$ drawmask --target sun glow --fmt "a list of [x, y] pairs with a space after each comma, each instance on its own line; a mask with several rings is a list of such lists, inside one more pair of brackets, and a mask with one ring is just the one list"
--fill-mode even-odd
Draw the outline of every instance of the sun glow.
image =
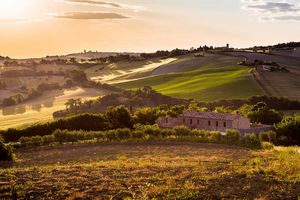
[[28, 13], [30, 9], [31, 5], [29, 4], [33, 3], [29, 0], [30, 1], [24, 0], [0, 0], [0, 18], [11, 19], [15, 19], [24, 17], [24, 15]]

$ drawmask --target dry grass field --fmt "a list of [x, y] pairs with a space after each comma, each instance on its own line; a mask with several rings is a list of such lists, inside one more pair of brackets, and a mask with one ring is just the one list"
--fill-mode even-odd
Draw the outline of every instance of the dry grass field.
[[0, 198], [9, 199], [14, 195], [24, 199], [152, 199], [278, 199], [298, 199], [300, 192], [300, 168], [299, 149], [268, 151], [254, 150], [238, 147], [221, 145], [174, 142], [152, 142], [148, 143], [96, 144], [71, 145], [52, 147], [42, 147], [34, 149], [24, 149], [16, 151], [17, 163], [3, 163], [0, 172]]
[[106, 65], [98, 65], [85, 70], [85, 73], [87, 73], [87, 76], [92, 80], [110, 84], [124, 82], [132, 80], [139, 78], [146, 77], [151, 75], [152, 71], [161, 66], [170, 63], [178, 59], [176, 58], [170, 58], [166, 59], [156, 58], [152, 58], [154, 59], [144, 61], [124, 62], [125, 61], [122, 62], [114, 63]]
[[300, 79], [297, 77], [300, 77], [300, 57], [289, 57], [281, 55], [272, 55], [256, 53], [234, 52], [230, 54], [243, 56], [247, 57], [248, 61], [252, 62], [255, 60], [261, 60], [269, 62], [269, 61], [276, 62], [284, 66], [286, 66], [290, 73], [282, 72], [277, 72], [265, 71], [261, 69], [258, 70], [257, 78], [261, 86], [265, 91], [268, 95], [272, 96], [283, 97], [296, 100], [300, 100]]
[[102, 90], [90, 88], [75, 88], [62, 91], [64, 90], [58, 91], [52, 91], [34, 100], [15, 106], [7, 107], [0, 110], [0, 130], [3, 129], [25, 126], [30, 124], [48, 121], [53, 119], [52, 113], [60, 110], [65, 109], [65, 104], [67, 100], [73, 98], [73, 99], [80, 98], [83, 100], [95, 98], [98, 98], [99, 96], [103, 96], [109, 93], [109, 91]]

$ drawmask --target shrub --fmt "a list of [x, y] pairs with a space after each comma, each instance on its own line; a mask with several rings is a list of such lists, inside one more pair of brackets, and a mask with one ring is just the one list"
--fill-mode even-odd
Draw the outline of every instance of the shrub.
[[176, 136], [192, 136], [192, 131], [188, 128], [185, 126], [177, 126], [173, 128], [174, 131]]
[[76, 141], [71, 135], [68, 131], [69, 130], [63, 130], [57, 129], [59, 130], [54, 131], [53, 136], [54, 134], [55, 141], [62, 143], [65, 142], [74, 142]]
[[107, 131], [105, 135], [107, 140], [111, 142], [115, 141], [119, 141], [118, 134], [116, 130], [110, 130], [108, 131]]
[[276, 141], [276, 133], [273, 131], [264, 131], [266, 132], [261, 132], [259, 135], [259, 140], [262, 142], [270, 142], [272, 143]]
[[300, 145], [300, 133], [299, 135], [300, 129], [300, 115], [294, 115], [296, 116], [285, 117], [280, 123], [275, 126], [275, 130], [277, 134], [277, 143], [280, 145]]
[[11, 148], [7, 146], [2, 142], [0, 140], [0, 161], [12, 161], [13, 159], [13, 153]]
[[133, 139], [145, 139], [146, 137], [146, 135], [143, 131], [139, 130], [134, 130], [134, 132], [133, 130], [131, 134]]
[[197, 137], [198, 141], [201, 142], [208, 142], [209, 140], [209, 135], [210, 135], [209, 131], [204, 130], [194, 129], [193, 131], [192, 129], [192, 134]]
[[55, 138], [54, 135], [45, 135], [47, 136], [43, 136], [42, 141], [43, 139], [43, 143], [47, 145], [51, 144], [55, 142]]
[[242, 139], [242, 143], [244, 146], [251, 147], [260, 147], [261, 145], [261, 144], [256, 134], [245, 134], [243, 138]]
[[218, 131], [212, 131], [211, 133], [210, 131], [208, 138], [208, 142], [215, 143], [221, 143], [222, 141], [222, 136], [220, 132]]
[[272, 143], [268, 142], [261, 142], [261, 145], [262, 149], [269, 150], [273, 149], [274, 147], [274, 145]]
[[174, 136], [175, 135], [175, 131], [172, 129], [161, 129], [160, 131], [160, 135], [163, 137], [168, 137], [173, 135]]
[[25, 147], [29, 147], [40, 146], [44, 145], [43, 137], [39, 136], [35, 136], [31, 137], [21, 137], [19, 140], [19, 141], [21, 144], [21, 146]]
[[117, 129], [116, 132], [117, 138], [121, 140], [126, 140], [131, 138], [131, 130], [127, 128], [123, 128], [125, 129]]
[[238, 130], [230, 129], [229, 128], [226, 132], [226, 134], [223, 138], [225, 143], [228, 144], [238, 144], [240, 139], [240, 134]]
[[134, 126], [135, 130], [139, 130], [144, 132], [147, 135], [155, 137], [159, 137], [163, 136], [161, 134], [161, 129], [156, 125], [144, 125], [138, 124]]

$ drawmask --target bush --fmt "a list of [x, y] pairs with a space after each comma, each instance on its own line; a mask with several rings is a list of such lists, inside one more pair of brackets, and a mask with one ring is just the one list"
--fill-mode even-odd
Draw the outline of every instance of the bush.
[[225, 143], [228, 144], [238, 144], [240, 140], [240, 134], [238, 130], [230, 129], [229, 128], [226, 132], [226, 134], [223, 138]]
[[55, 139], [55, 141], [62, 143], [67, 142], [76, 142], [84, 139], [84, 135], [80, 132], [64, 130], [57, 129], [59, 130], [56, 130], [53, 134], [53, 135]]
[[188, 128], [185, 126], [177, 126], [173, 128], [174, 131], [176, 136], [193, 136], [192, 131]]
[[192, 136], [193, 134], [196, 138], [197, 136], [197, 141], [202, 142], [208, 142], [209, 140], [209, 138], [210, 132], [205, 130], [194, 129], [193, 131], [192, 129]]
[[11, 148], [7, 146], [2, 142], [0, 140], [0, 161], [12, 161], [13, 159], [13, 153]]
[[131, 136], [132, 134], [132, 139], [143, 139], [141, 140], [146, 139], [146, 135], [143, 131], [139, 130], [136, 130], [132, 131], [132, 132]]
[[247, 147], [260, 147], [261, 145], [261, 144], [256, 134], [245, 134], [243, 138], [242, 139], [242, 144]]
[[215, 143], [221, 143], [222, 141], [222, 136], [220, 132], [218, 131], [212, 131], [211, 133], [210, 131], [208, 138], [208, 142]]
[[162, 136], [162, 132], [160, 128], [156, 125], [144, 125], [138, 124], [134, 126], [135, 131], [136, 130], [139, 130], [144, 132], [144, 134], [154, 137], [160, 137]]
[[131, 138], [131, 130], [127, 128], [123, 128], [125, 129], [118, 129], [116, 130], [117, 138], [120, 140], [127, 140]]
[[276, 133], [273, 131], [264, 131], [266, 132], [261, 132], [259, 135], [259, 140], [262, 142], [267, 142], [274, 143], [276, 140]]
[[277, 134], [277, 139], [276, 144], [281, 145], [300, 145], [300, 133], [299, 135], [300, 129], [300, 115], [294, 115], [296, 116], [285, 117], [280, 123], [275, 126], [275, 130]]
[[262, 149], [269, 150], [273, 149], [274, 148], [274, 144], [273, 144], [269, 142], [262, 142], [261, 145]]
[[116, 130], [110, 130], [108, 131], [107, 131], [105, 135], [107, 140], [111, 142], [115, 141], [119, 141], [118, 134]]
[[21, 137], [19, 140], [19, 141], [21, 144], [21, 146], [25, 147], [29, 147], [40, 146], [44, 145], [43, 138], [40, 136], [35, 136], [31, 137]]

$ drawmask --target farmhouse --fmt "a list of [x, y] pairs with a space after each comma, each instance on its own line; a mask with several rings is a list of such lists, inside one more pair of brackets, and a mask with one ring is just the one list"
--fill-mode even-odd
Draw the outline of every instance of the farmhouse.
[[250, 129], [250, 121], [249, 119], [238, 114], [236, 115], [220, 113], [207, 112], [195, 111], [187, 111], [175, 118], [167, 117], [158, 119], [158, 125], [163, 128], [171, 128], [177, 126], [183, 125], [193, 129], [199, 129], [224, 132], [228, 129], [236, 129], [241, 131]]

